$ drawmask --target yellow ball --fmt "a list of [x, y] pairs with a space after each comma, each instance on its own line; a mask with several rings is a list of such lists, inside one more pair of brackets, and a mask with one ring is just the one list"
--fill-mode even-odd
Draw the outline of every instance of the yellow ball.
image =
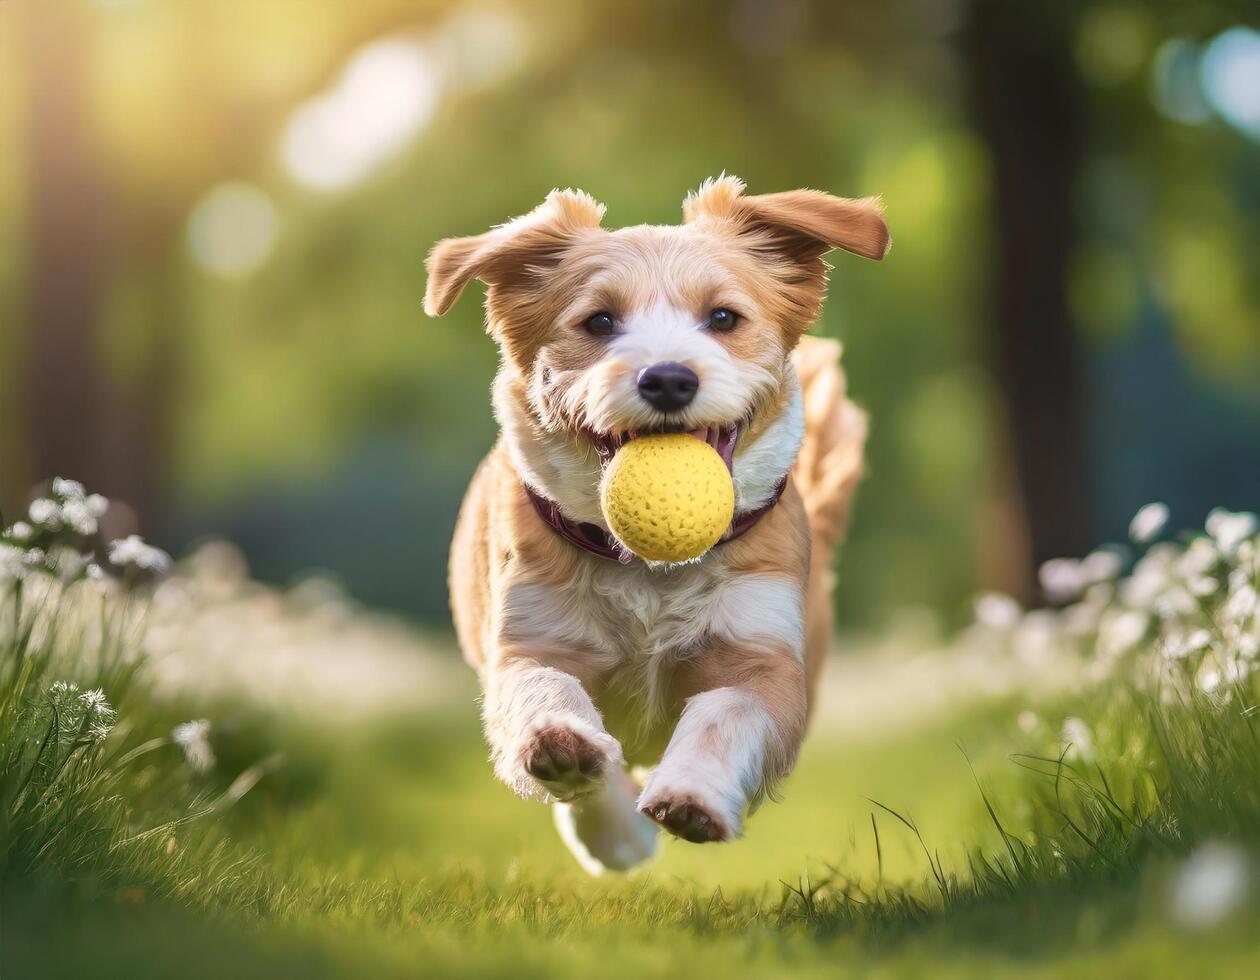
[[632, 552], [647, 560], [679, 562], [698, 557], [714, 545], [729, 526], [734, 512], [734, 490], [729, 471], [719, 453], [707, 443], [686, 433], [643, 436], [624, 444], [608, 465], [601, 486], [601, 509], [610, 528]]

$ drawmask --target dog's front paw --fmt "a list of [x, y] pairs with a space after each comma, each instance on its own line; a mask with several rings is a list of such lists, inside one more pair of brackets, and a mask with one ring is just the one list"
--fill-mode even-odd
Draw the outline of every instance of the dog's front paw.
[[689, 795], [667, 794], [661, 797], [642, 800], [639, 805], [640, 812], [654, 821], [671, 834], [693, 843], [707, 843], [731, 840], [733, 836], [731, 831], [717, 814], [703, 803]]
[[605, 775], [620, 765], [620, 749], [615, 740], [605, 733], [591, 730], [587, 727], [559, 722], [545, 725], [535, 730], [526, 741], [522, 757], [523, 767], [552, 798], [562, 801], [570, 801], [588, 794], [599, 786]]

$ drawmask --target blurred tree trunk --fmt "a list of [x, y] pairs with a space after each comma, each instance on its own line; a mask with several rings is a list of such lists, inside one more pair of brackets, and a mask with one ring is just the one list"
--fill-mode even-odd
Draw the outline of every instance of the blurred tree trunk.
[[1068, 310], [1068, 264], [1076, 233], [1074, 189], [1082, 155], [1084, 123], [1072, 57], [1073, 5], [976, 0], [964, 40], [972, 109], [992, 167], [992, 249], [985, 329], [1003, 402], [1032, 565], [1024, 582], [1014, 583], [1017, 593], [1030, 594], [1035, 567], [1051, 557], [1083, 554], [1091, 545], [1086, 432], [1087, 397], [1083, 351]]
[[102, 490], [103, 462], [99, 448], [99, 416], [106, 385], [102, 372], [97, 328], [105, 275], [102, 251], [102, 183], [89, 139], [86, 79], [88, 46], [83, 19], [74, 5], [35, 4], [28, 7], [29, 130], [31, 196], [28, 310], [24, 369], [20, 373], [19, 411], [28, 482], [59, 474], [84, 480]]
[[[30, 236], [28, 312], [17, 408], [23, 454], [23, 489], [58, 474], [77, 479], [145, 514], [153, 507], [155, 428], [164, 418], [168, 345], [164, 345], [166, 323], [154, 331], [159, 342], [147, 346], [144, 368], [125, 380], [111, 378], [102, 332], [108, 276], [123, 237], [110, 222], [107, 186], [93, 142], [89, 85], [92, 45], [89, 20], [76, 5], [34, 4], [28, 10], [30, 197]], [[121, 510], [118, 531], [130, 530], [132, 521]]]

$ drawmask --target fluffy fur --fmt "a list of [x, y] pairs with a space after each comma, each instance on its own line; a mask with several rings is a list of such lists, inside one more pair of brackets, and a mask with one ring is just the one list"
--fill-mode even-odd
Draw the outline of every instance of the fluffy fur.
[[[496, 775], [520, 794], [554, 802], [561, 834], [587, 870], [629, 867], [652, 854], [655, 824], [690, 842], [728, 840], [739, 834], [745, 812], [791, 770], [804, 732], [830, 629], [829, 557], [844, 528], [861, 468], [866, 419], [846, 398], [837, 343], [801, 337], [818, 315], [826, 285], [824, 254], [834, 247], [881, 259], [890, 241], [878, 201], [841, 199], [811, 190], [748, 197], [737, 179], [722, 176], [686, 198], [683, 226], [602, 229], [603, 207], [581, 191], [555, 191], [533, 212], [481, 235], [439, 242], [428, 259], [427, 312], [443, 314], [474, 277], [487, 283], [487, 327], [503, 353], [492, 396], [502, 435], [474, 477], [459, 517], [451, 558], [451, 596], [461, 647], [483, 682], [485, 730]], [[782, 498], [748, 533], [687, 564], [615, 563], [578, 549], [543, 524], [524, 495], [524, 484], [556, 503], [568, 518], [605, 527], [598, 503], [602, 462], [591, 435], [711, 427], [740, 427], [731, 466], [738, 511], [756, 509], [787, 479]], [[664, 361], [683, 362], [701, 379], [694, 401], [666, 417], [641, 398], [635, 382], [642, 369]], [[734, 330], [710, 330], [709, 311], [721, 307], [739, 314]], [[583, 324], [600, 311], [616, 322], [612, 335], [594, 336]], [[626, 765], [656, 766], [637, 798]]]

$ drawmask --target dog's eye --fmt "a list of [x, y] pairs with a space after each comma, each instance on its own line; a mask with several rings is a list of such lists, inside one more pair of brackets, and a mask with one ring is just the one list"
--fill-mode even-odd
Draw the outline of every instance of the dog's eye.
[[719, 332], [724, 332], [733, 329], [739, 321], [739, 315], [727, 308], [716, 308], [710, 312], [708, 322], [709, 328]]
[[604, 311], [593, 315], [584, 322], [585, 329], [594, 336], [607, 336], [612, 334], [616, 328], [612, 315]]

